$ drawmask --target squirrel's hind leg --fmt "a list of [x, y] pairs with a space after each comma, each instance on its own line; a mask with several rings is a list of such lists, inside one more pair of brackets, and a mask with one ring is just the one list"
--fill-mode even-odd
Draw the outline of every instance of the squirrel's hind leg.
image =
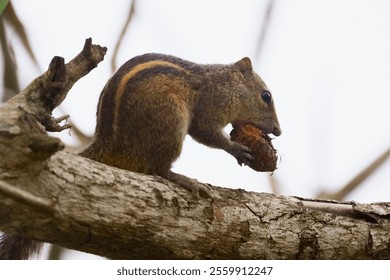
[[197, 199], [200, 197], [209, 198], [213, 198], [213, 193], [212, 189], [205, 184], [203, 184], [194, 179], [185, 176], [177, 173], [175, 173], [169, 170], [169, 171], [164, 174], [161, 174], [161, 176], [173, 182], [178, 184], [183, 187], [192, 192], [193, 196]]

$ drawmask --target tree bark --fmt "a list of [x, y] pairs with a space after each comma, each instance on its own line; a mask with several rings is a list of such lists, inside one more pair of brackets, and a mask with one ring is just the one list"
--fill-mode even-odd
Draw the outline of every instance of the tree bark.
[[200, 198], [196, 200], [184, 189], [160, 177], [141, 174], [115, 168], [69, 153], [60, 151], [64, 146], [60, 140], [47, 135], [46, 130], [59, 131], [69, 126], [59, 126], [58, 121], [66, 118], [54, 119], [51, 115], [54, 108], [60, 104], [73, 84], [97, 65], [103, 59], [106, 49], [92, 44], [90, 38], [81, 53], [66, 65], [61, 58], [53, 58], [48, 71], [32, 82], [29, 86], [0, 109], [0, 229], [5, 232], [115, 259], [390, 259], [390, 203], [357, 204], [325, 200], [319, 201], [210, 186], [214, 193], [213, 198]]

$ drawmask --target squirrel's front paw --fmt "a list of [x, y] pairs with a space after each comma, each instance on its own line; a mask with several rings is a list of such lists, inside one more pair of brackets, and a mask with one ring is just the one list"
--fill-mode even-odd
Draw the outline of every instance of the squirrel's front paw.
[[251, 149], [248, 147], [244, 145], [242, 145], [236, 142], [232, 142], [231, 149], [229, 152], [231, 154], [236, 158], [239, 165], [241, 166], [242, 164], [247, 165], [249, 165], [250, 161], [253, 160], [253, 156], [249, 153], [251, 153]]

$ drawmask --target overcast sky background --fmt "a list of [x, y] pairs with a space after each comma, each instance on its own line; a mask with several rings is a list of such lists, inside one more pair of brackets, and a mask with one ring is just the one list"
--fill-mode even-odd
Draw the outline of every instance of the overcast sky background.
[[[320, 1], [300, 0], [276, 0], [264, 47], [260, 54], [255, 53], [268, 0], [215, 1], [205, 0], [188, 1], [172, 0], [137, 0], [136, 12], [119, 51], [117, 62], [119, 66], [135, 55], [151, 52], [167, 53], [200, 63], [232, 63], [245, 56], [251, 57], [256, 70], [272, 91], [283, 134], [272, 142], [282, 157], [278, 169], [273, 175], [280, 184], [282, 194], [309, 197], [317, 195], [320, 190], [336, 191], [390, 146], [390, 82], [390, 0], [324, 0]], [[80, 52], [86, 38], [92, 37], [94, 43], [108, 47], [108, 54], [102, 63], [73, 87], [62, 106], [60, 111], [70, 114], [72, 121], [88, 134], [93, 135], [97, 101], [102, 88], [111, 75], [110, 62], [114, 48], [129, 11], [130, 1], [76, 0], [59, 1], [51, 0], [38, 0], [32, 1], [12, 0], [17, 13], [26, 28], [40, 67], [36, 69], [26, 54], [20, 48], [15, 50], [23, 87], [47, 68], [52, 56], [59, 55], [68, 60]], [[204, 182], [222, 186], [264, 192], [270, 192], [269, 174], [256, 172], [247, 167], [240, 167], [234, 158], [222, 151], [210, 149], [187, 137], [181, 158], [174, 164], [174, 170]], [[390, 201], [390, 161], [388, 160], [377, 172], [346, 198], [361, 202]], [[66, 132], [59, 133], [66, 143], [75, 144], [75, 139]], [[18, 39], [9, 31], [9, 44], [18, 45]]]

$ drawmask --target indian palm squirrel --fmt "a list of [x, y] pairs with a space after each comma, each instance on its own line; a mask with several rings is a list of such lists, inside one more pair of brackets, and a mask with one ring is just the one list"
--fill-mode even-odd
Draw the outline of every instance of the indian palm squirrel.
[[[246, 57], [232, 64], [199, 64], [168, 55], [150, 53], [135, 57], [124, 63], [109, 80], [102, 91], [98, 104], [96, 132], [92, 143], [79, 155], [116, 167], [142, 173], [161, 176], [190, 190], [196, 194], [200, 191], [206, 191], [203, 185], [194, 180], [171, 171], [171, 165], [180, 155], [184, 139], [187, 134], [197, 141], [209, 147], [222, 149], [236, 158], [239, 164], [247, 164], [252, 158], [249, 148], [231, 140], [223, 134], [223, 128], [230, 123], [249, 123], [261, 129], [264, 133], [279, 136], [281, 131], [275, 110], [272, 96], [263, 80], [254, 72], [250, 59]], [[30, 246], [31, 250], [15, 250], [14, 255], [0, 252], [0, 258], [27, 258], [35, 247], [25, 242], [21, 246]], [[23, 255], [17, 256], [19, 251], [24, 251]], [[1, 246], [3, 250], [11, 247]]]
[[249, 58], [244, 58], [231, 65], [201, 65], [172, 56], [160, 54], [145, 54], [131, 59], [119, 68], [103, 89], [98, 104], [96, 133], [93, 141], [80, 155], [109, 165], [129, 170], [163, 177], [197, 193], [203, 186], [191, 179], [171, 171], [171, 165], [180, 155], [184, 139], [187, 134], [197, 141], [210, 147], [224, 150], [235, 157], [240, 164], [247, 164], [251, 158], [250, 149], [226, 137], [222, 130], [228, 123], [241, 122], [251, 123], [267, 134], [272, 133], [277, 136], [281, 134], [272, 96], [262, 79], [254, 72]]

